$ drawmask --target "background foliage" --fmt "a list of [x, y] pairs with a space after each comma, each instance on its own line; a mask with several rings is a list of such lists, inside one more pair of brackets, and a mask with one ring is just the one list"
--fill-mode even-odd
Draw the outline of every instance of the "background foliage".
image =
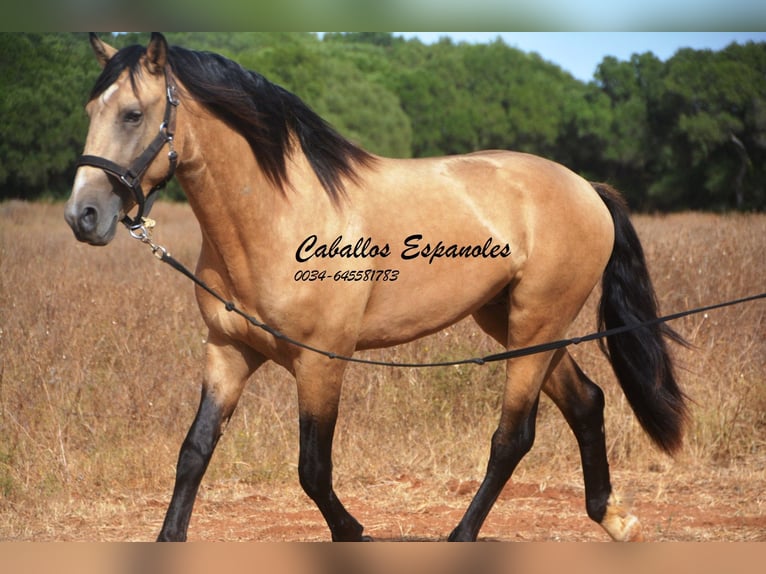
[[[534, 53], [525, 53], [498, 40], [488, 44], [456, 44], [447, 39], [431, 45], [378, 32], [316, 35], [309, 33], [168, 33], [169, 42], [190, 48], [220, 52], [296, 93], [346, 135], [377, 154], [402, 157], [460, 153], [485, 148], [507, 148], [535, 153], [561, 162], [590, 179], [608, 181], [624, 191], [632, 207], [639, 210], [765, 210], [766, 199], [766, 43], [733, 44], [721, 51], [682, 49], [664, 63], [650, 52], [634, 54], [628, 62], [606, 56], [591, 82], [584, 83]], [[73, 179], [75, 159], [81, 150], [88, 127], [83, 105], [98, 70], [84, 34], [5, 34], [0, 34], [0, 200], [13, 197], [29, 199], [66, 197]], [[117, 46], [147, 41], [143, 35], [126, 34], [106, 39]]]

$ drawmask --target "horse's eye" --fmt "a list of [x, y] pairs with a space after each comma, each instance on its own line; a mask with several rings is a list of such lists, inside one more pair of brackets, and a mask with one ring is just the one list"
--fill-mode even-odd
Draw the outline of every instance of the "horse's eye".
[[123, 122], [131, 124], [136, 124], [140, 122], [142, 118], [142, 112], [138, 110], [132, 110], [125, 113], [123, 117]]

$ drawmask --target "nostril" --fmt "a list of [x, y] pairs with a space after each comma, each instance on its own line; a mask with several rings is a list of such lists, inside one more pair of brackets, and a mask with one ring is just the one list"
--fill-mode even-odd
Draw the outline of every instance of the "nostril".
[[93, 231], [96, 227], [98, 218], [98, 213], [95, 207], [87, 206], [82, 211], [80, 215], [79, 222], [80, 229], [85, 232]]

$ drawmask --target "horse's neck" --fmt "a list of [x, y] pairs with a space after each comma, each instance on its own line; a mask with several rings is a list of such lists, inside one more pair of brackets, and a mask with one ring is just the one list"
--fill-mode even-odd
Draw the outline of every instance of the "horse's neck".
[[[190, 112], [178, 125], [184, 124], [183, 132], [179, 134], [181, 148], [177, 176], [206, 238], [221, 250], [234, 247], [231, 242], [244, 241], [249, 234], [240, 233], [243, 229], [256, 230], [267, 234], [272, 224], [275, 196], [278, 192], [261, 171], [246, 140], [236, 132], [206, 112], [192, 108]], [[239, 245], [243, 249], [249, 246]]]
[[178, 120], [179, 165], [177, 176], [199, 223], [204, 237], [204, 249], [213, 249], [216, 260], [223, 260], [230, 276], [248, 280], [248, 271], [254, 273], [256, 269], [264, 270], [294, 253], [307, 229], [320, 229], [323, 223], [333, 222], [343, 214], [333, 207], [300, 149], [296, 149], [287, 160], [288, 181], [284, 190], [275, 185], [262, 171], [246, 139], [227, 125], [208, 113], [190, 106], [190, 111]]

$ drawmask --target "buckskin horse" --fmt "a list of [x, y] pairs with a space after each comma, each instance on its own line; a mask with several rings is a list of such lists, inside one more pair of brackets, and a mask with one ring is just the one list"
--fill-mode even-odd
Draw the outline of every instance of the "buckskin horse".
[[[366, 540], [362, 526], [344, 507], [333, 489], [331, 452], [345, 362], [337, 358], [363, 350], [400, 344], [436, 332], [471, 314], [480, 328], [508, 349], [543, 343], [563, 336], [600, 279], [602, 288], [598, 321], [603, 329], [657, 318], [656, 298], [638, 238], [619, 194], [605, 184], [592, 184], [557, 163], [525, 153], [486, 151], [448, 157], [395, 159], [372, 155], [341, 136], [294, 94], [222, 56], [169, 46], [163, 35], [154, 33], [147, 46], [132, 46], [117, 50], [91, 34], [91, 43], [102, 69], [85, 107], [91, 122], [64, 216], [79, 240], [95, 245], [108, 245], [120, 221], [137, 230], [160, 186], [175, 174], [203, 231], [196, 275], [221, 296], [274, 330], [258, 329], [204, 289], [195, 292], [208, 331], [203, 388], [197, 414], [180, 449], [175, 486], [158, 540], [185, 540], [198, 488], [223, 429], [232, 415], [248, 378], [266, 361], [273, 360], [295, 376], [299, 406], [299, 482], [325, 518], [334, 541]], [[533, 444], [539, 396], [542, 390], [557, 405], [577, 438], [583, 468], [587, 514], [615, 540], [641, 539], [641, 525], [611, 490], [603, 424], [604, 395], [563, 348], [506, 360], [506, 380], [498, 426], [492, 437], [486, 476], [449, 540], [473, 541], [515, 467]], [[658, 447], [670, 453], [680, 448], [686, 414], [685, 397], [675, 380], [665, 338], [681, 339], [668, 327], [656, 324], [609, 337], [603, 349], [638, 420]], [[275, 332], [328, 353], [324, 355], [292, 343]]]

